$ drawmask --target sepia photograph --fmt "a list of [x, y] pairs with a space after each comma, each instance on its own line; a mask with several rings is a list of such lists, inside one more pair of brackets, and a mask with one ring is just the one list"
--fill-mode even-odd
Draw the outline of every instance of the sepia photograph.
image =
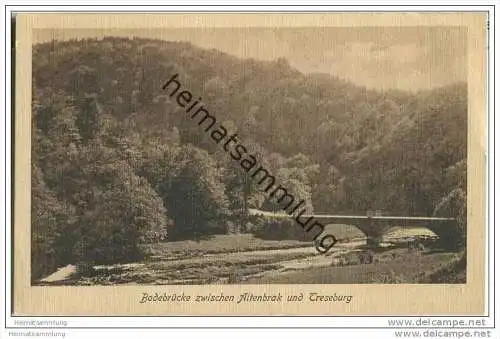
[[[484, 179], [475, 163], [484, 156], [477, 143], [482, 126], [471, 113], [471, 94], [480, 98], [479, 86], [471, 93], [471, 48], [483, 57], [479, 48], [471, 45], [471, 33], [466, 24], [387, 24], [358, 21], [350, 25], [185, 25], [144, 26], [90, 25], [38, 25], [37, 18], [29, 29], [31, 39], [26, 47], [30, 87], [25, 90], [25, 130], [29, 189], [29, 225], [23, 226], [25, 249], [30, 288], [52, 294], [62, 287], [75, 289], [88, 287], [137, 289], [132, 303], [182, 302], [186, 288], [207, 288], [204, 293], [191, 294], [192, 300], [234, 303], [300, 301], [305, 297], [308, 303], [360, 304], [350, 287], [375, 285], [388, 290], [392, 286], [440, 286], [455, 292], [470, 287], [470, 232], [476, 232], [476, 249], [484, 248], [484, 201], [471, 199], [470, 188], [478, 195], [485, 195]], [[286, 294], [285, 289], [307, 287], [314, 288], [333, 287], [328, 291], [315, 290]], [[484, 283], [483, 268], [476, 268], [475, 283]], [[238, 291], [226, 294], [225, 285]], [[481, 254], [471, 259], [480, 265]], [[477, 183], [471, 184], [471, 168]]]
[[229, 284], [452, 283], [466, 283], [467, 120], [466, 31], [462, 27], [416, 28], [352, 28], [244, 28], [144, 30], [35, 30], [33, 47], [31, 272], [33, 284]]

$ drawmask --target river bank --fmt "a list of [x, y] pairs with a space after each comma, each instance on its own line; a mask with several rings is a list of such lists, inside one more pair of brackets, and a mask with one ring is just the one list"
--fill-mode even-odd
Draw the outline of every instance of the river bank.
[[212, 243], [212, 248], [199, 248], [185, 254], [186, 248], [174, 243], [156, 246], [154, 254], [146, 260], [134, 263], [110, 265], [96, 265], [92, 275], [83, 277], [75, 275], [76, 270], [74, 265], [67, 265], [37, 284], [42, 285], [132, 285], [147, 284], [156, 285], [229, 284], [249, 283], [253, 284], [286, 283], [387, 283], [403, 281], [415, 282], [422, 277], [445, 267], [457, 258], [455, 253], [410, 252], [406, 249], [389, 249], [377, 254], [374, 264], [355, 265], [344, 267], [333, 267], [333, 258], [350, 252], [367, 242], [362, 239], [338, 244], [326, 255], [321, 255], [308, 243], [264, 242], [259, 240], [251, 246], [242, 246], [242, 250], [235, 251], [229, 244], [229, 240], [235, 240], [235, 235], [228, 238], [220, 238], [218, 248]]

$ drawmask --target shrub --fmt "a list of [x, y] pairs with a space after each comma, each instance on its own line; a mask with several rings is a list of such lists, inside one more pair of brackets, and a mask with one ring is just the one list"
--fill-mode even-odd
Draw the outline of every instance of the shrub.
[[374, 257], [374, 252], [372, 251], [363, 251], [359, 253], [359, 259], [361, 264], [369, 264], [373, 263]]
[[144, 254], [139, 244], [165, 237], [169, 220], [166, 215], [166, 210], [161, 200], [145, 179], [136, 176], [125, 164], [115, 164], [102, 167], [98, 177], [108, 184], [94, 187], [94, 193], [85, 210], [78, 221], [78, 229], [74, 233], [73, 252], [74, 260], [97, 263], [110, 263], [137, 260], [142, 258]]
[[[260, 217], [254, 217], [254, 224], [256, 225], [253, 232], [255, 236], [263, 239], [274, 240], [298, 240], [303, 241], [312, 239], [311, 235], [306, 232], [292, 217], [288, 218], [267, 218], [258, 216]], [[311, 239], [307, 239], [309, 235]]]

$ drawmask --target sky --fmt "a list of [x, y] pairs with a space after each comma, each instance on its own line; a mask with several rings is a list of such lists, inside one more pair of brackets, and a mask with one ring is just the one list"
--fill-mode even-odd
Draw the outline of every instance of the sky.
[[33, 42], [43, 42], [56, 39], [115, 36], [155, 38], [172, 41], [186, 41], [203, 48], [210, 49], [214, 48], [226, 53], [243, 58], [253, 58], [259, 60], [274, 60], [280, 57], [286, 58], [293, 67], [304, 73], [327, 73], [353, 82], [358, 85], [376, 89], [396, 89], [413, 91], [438, 87], [452, 83], [467, 80], [467, 33], [464, 27], [438, 27], [420, 26], [418, 27], [331, 27], [257, 28], [253, 27], [223, 28], [176, 28], [152, 29], [35, 29], [33, 33]]

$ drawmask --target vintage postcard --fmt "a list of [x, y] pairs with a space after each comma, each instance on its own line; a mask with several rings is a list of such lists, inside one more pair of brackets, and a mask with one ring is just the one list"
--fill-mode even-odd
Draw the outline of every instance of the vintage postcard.
[[485, 311], [486, 181], [486, 89], [487, 13], [290, 13], [20, 14], [16, 17], [15, 142], [14, 313], [18, 315], [407, 315], [483, 315]]

